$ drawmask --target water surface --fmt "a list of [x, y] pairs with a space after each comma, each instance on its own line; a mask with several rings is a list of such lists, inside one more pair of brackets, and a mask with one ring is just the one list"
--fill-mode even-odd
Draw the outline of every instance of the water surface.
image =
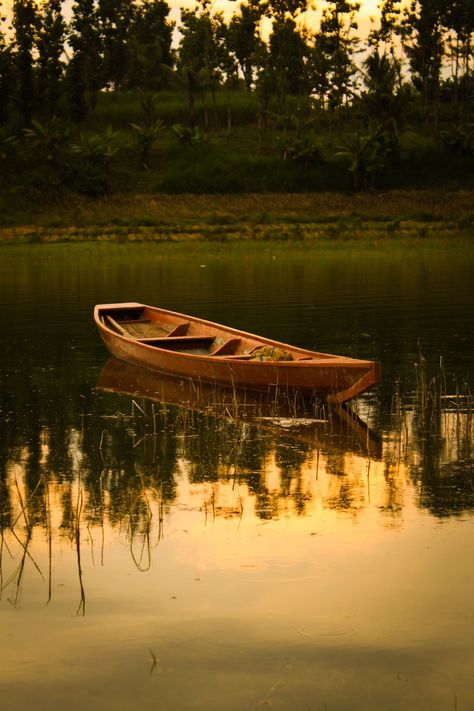
[[[474, 254], [425, 250], [409, 252], [294, 251], [291, 245], [213, 252], [207, 247], [93, 247], [59, 245], [0, 255], [0, 296], [5, 314], [0, 355], [0, 522], [1, 526], [0, 677], [3, 709], [163, 709], [362, 709], [469, 709], [474, 707], [474, 576], [471, 560], [474, 529], [473, 426], [466, 382], [473, 378]], [[359, 414], [372, 430], [336, 421], [318, 410], [296, 423], [290, 413], [229, 402], [218, 391], [196, 396], [183, 384], [144, 377], [110, 361], [92, 325], [93, 304], [129, 300], [150, 303], [319, 350], [382, 360], [385, 381], [355, 404]], [[425, 360], [425, 385], [440, 389], [438, 404], [424, 409], [414, 391]]]

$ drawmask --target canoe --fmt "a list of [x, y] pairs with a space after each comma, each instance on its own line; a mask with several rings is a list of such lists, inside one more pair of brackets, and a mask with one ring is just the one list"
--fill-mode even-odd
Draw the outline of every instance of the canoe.
[[381, 368], [378, 362], [328, 354], [293, 346], [198, 318], [133, 302], [95, 305], [94, 318], [101, 337], [109, 352], [118, 359], [156, 371], [207, 382], [265, 392], [277, 390], [297, 390], [307, 394], [327, 398], [334, 404], [341, 404], [360, 394], [381, 380]]
[[296, 440], [322, 447], [327, 451], [364, 453], [374, 460], [380, 460], [382, 455], [381, 439], [347, 404], [332, 408], [326, 407], [319, 398], [300, 397], [298, 393], [292, 392], [290, 397], [283, 391], [270, 398], [264, 393], [191, 380], [156, 372], [127, 363], [111, 357], [102, 368], [96, 386], [98, 390], [120, 394], [142, 401], [147, 400], [160, 405], [160, 412], [166, 406], [175, 407], [230, 422], [236, 425], [240, 423], [250, 424], [266, 431], [274, 431]]

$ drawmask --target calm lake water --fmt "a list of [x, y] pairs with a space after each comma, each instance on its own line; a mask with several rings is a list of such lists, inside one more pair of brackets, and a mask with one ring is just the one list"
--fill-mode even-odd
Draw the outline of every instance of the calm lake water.
[[[474, 710], [474, 490], [472, 401], [468, 390], [474, 374], [474, 252], [374, 250], [363, 256], [350, 249], [295, 251], [291, 246], [227, 247], [172, 246], [56, 246], [0, 252], [0, 296], [4, 314], [0, 354], [0, 626], [0, 686], [2, 711], [37, 710], [251, 710], [264, 708], [310, 710]], [[369, 429], [314, 413], [302, 420], [260, 404], [227, 402], [217, 391], [200, 390], [110, 361], [91, 321], [94, 303], [131, 300], [163, 306], [306, 347], [383, 361], [384, 382], [354, 404]], [[423, 407], [420, 382], [425, 384], [429, 403]]]

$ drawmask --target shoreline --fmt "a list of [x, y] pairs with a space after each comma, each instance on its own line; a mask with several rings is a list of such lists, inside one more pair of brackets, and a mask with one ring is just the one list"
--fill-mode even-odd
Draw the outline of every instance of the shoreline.
[[114, 195], [98, 199], [88, 199], [78, 196], [67, 196], [53, 202], [30, 207], [28, 215], [22, 220], [21, 215], [0, 226], [0, 242], [1, 246], [40, 243], [111, 242], [123, 243], [236, 242], [288, 241], [314, 245], [327, 242], [417, 241], [442, 243], [453, 240], [467, 244], [474, 242], [474, 190], [445, 191], [398, 191], [344, 195], [339, 193], [206, 195], [190, 194], [170, 195], [166, 194]]

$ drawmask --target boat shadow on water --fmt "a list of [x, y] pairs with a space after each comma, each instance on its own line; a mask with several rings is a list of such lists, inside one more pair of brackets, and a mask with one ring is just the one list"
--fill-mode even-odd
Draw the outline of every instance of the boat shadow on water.
[[355, 451], [371, 459], [380, 460], [382, 455], [382, 440], [347, 404], [332, 405], [318, 397], [291, 390], [270, 388], [266, 393], [234, 387], [230, 388], [197, 380], [176, 377], [150, 371], [111, 357], [102, 370], [96, 386], [99, 390], [127, 395], [136, 398], [141, 398], [165, 405], [170, 405], [226, 420], [235, 424], [248, 423], [263, 429], [277, 432], [309, 444], [337, 446], [346, 451]]

